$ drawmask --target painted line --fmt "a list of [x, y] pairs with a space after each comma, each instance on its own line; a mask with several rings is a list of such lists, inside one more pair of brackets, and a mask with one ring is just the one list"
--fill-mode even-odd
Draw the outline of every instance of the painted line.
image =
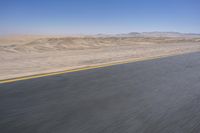
[[173, 54], [175, 55], [163, 55], [154, 57], [150, 57], [144, 58], [143, 59], [139, 58], [130, 59], [122, 61], [117, 61], [113, 62], [100, 65], [89, 66], [75, 69], [71, 69], [62, 71], [54, 72], [39, 74], [27, 76], [20, 77], [8, 79], [2, 80], [0, 80], [1, 85], [3, 83], [9, 83], [19, 81], [32, 79], [44, 77], [50, 76], [63, 74], [75, 72], [87, 70], [93, 69], [106, 67], [111, 66], [123, 64], [133, 63], [134, 62], [145, 61], [149, 60], [158, 59], [166, 57], [168, 57], [173, 56], [178, 54]]

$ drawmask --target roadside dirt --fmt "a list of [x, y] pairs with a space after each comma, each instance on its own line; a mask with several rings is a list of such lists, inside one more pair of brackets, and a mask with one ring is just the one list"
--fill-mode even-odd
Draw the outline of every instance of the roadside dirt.
[[165, 55], [174, 55], [192, 52], [200, 51], [200, 38], [148, 38], [116, 37], [108, 37], [104, 38], [100, 37], [94, 38], [96, 37], [36, 37], [32, 38], [30, 37], [28, 38], [0, 39], [0, 80], [5, 79], [37, 74], [64, 70], [94, 65], [107, 63], [115, 61], [121, 61], [129, 59], [139, 58], [140, 59]]

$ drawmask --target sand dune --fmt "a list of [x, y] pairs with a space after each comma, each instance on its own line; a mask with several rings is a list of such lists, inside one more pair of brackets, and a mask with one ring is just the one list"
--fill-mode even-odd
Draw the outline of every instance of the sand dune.
[[57, 71], [74, 68], [105, 63], [133, 58], [144, 58], [163, 55], [182, 54], [180, 53], [199, 51], [200, 49], [200, 38], [170, 37], [94, 37], [90, 36], [84, 37], [85, 36], [80, 37], [40, 36], [21, 36], [23, 37], [18, 37], [0, 38], [0, 79], [12, 78], [16, 77], [48, 72]]

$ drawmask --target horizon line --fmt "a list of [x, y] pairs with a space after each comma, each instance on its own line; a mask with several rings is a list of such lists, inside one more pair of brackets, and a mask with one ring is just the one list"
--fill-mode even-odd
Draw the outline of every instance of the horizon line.
[[12, 33], [4, 34], [0, 34], [1, 37], [12, 36], [87, 36], [102, 35], [114, 35], [127, 34], [136, 33], [140, 34], [145, 33], [170, 33], [185, 34], [193, 34], [200, 35], [200, 31], [199, 33], [195, 32], [186, 32], [170, 31], [145, 31], [141, 32], [135, 31], [131, 31], [133, 32], [127, 32], [111, 33], [93, 33], [89, 34], [87, 33], [64, 33], [58, 34], [54, 33], [56, 34], [52, 33]]

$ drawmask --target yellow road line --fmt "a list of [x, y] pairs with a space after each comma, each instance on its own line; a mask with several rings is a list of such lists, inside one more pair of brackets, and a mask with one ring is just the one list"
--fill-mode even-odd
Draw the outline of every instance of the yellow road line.
[[81, 71], [86, 70], [88, 70], [98, 68], [106, 67], [115, 65], [124, 64], [136, 62], [141, 61], [150, 60], [157, 59], [169, 56], [174, 56], [172, 55], [161, 55], [163, 56], [150, 57], [141, 59], [139, 58], [132, 59], [121, 61], [117, 61], [113, 62], [100, 65], [92, 66], [85, 67], [81, 68], [66, 70], [57, 72], [53, 72], [41, 74], [27, 76], [14, 78], [10, 79], [0, 80], [0, 83], [9, 83], [18, 81], [31, 79], [43, 77], [57, 75], [68, 73]]

